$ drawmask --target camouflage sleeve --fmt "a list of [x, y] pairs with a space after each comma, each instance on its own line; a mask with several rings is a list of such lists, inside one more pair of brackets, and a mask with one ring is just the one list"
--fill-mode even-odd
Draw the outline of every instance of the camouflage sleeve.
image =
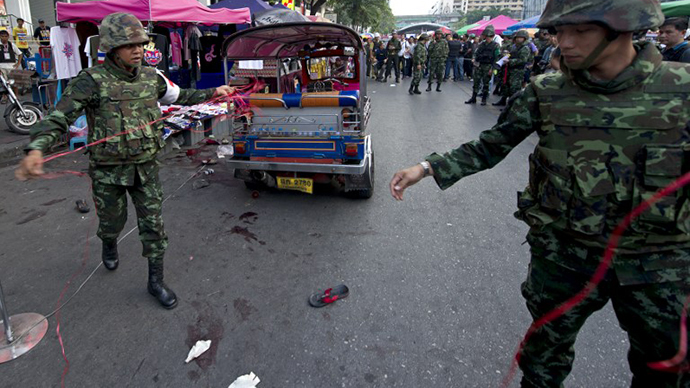
[[[209, 100], [213, 95], [215, 91], [215, 88], [204, 89], [200, 90], [192, 89], [184, 89], [180, 88], [178, 97], [173, 104], [182, 105], [193, 105]], [[165, 95], [167, 89], [166, 82], [165, 78], [158, 76], [158, 92], [159, 98]]]
[[499, 117], [497, 124], [492, 128], [481, 133], [478, 140], [468, 142], [453, 150], [442, 155], [434, 153], [426, 157], [434, 171], [434, 178], [438, 186], [443, 190], [447, 189], [461, 179], [473, 174], [493, 167], [505, 158], [510, 152], [515, 147], [536, 130], [540, 124], [537, 96], [532, 86], [528, 86], [525, 90], [519, 93], [516, 98], [512, 99]]
[[441, 55], [443, 57], [448, 57], [449, 53], [449, 46], [446, 40], [442, 41], [444, 42], [441, 47], [442, 48]]
[[523, 47], [518, 50], [518, 56], [509, 58], [509, 67], [522, 67], [528, 64], [529, 60], [530, 53], [530, 49], [527, 45], [523, 45]]
[[92, 78], [86, 72], [82, 72], [71, 81], [70, 81], [63, 94], [54, 111], [31, 129], [30, 135], [32, 141], [23, 149], [27, 152], [31, 150], [39, 150], [44, 152], [57, 142], [59, 137], [67, 132], [71, 124], [82, 114], [85, 107], [90, 106], [97, 106], [99, 103], [99, 95], [96, 84]]

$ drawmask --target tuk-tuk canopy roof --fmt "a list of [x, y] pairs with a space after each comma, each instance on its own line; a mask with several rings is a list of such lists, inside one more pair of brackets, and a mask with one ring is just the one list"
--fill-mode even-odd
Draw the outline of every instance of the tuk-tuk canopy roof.
[[306, 45], [325, 44], [341, 44], [347, 47], [353, 47], [359, 50], [363, 50], [362, 41], [358, 33], [347, 27], [332, 23], [310, 22], [296, 22], [262, 26], [248, 29], [236, 33], [227, 38], [223, 45], [223, 56], [232, 59], [251, 59], [284, 58], [295, 57]]

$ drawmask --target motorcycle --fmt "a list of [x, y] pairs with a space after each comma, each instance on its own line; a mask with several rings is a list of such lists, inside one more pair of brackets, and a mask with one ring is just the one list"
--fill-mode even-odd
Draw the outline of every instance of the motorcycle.
[[43, 116], [43, 112], [39, 104], [27, 101], [23, 102], [19, 101], [12, 88], [15, 80], [7, 80], [5, 76], [0, 71], [0, 96], [3, 100], [7, 99], [7, 106], [4, 115], [5, 120], [10, 130], [16, 133], [21, 134], [28, 135], [32, 126], [39, 122]]

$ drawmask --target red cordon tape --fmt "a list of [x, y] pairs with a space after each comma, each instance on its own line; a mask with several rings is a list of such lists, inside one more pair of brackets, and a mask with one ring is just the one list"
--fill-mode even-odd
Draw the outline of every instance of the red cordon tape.
[[[592, 277], [585, 286], [575, 295], [556, 308], [532, 323], [518, 347], [508, 373], [500, 387], [507, 388], [515, 375], [523, 346], [535, 331], [547, 324], [552, 322], [571, 310], [589, 296], [602, 280], [610, 266], [621, 237], [633, 221], [659, 200], [672, 194], [690, 184], [690, 173], [687, 173], [668, 186], [658, 192], [652, 197], [633, 209], [614, 230], [609, 240], [601, 262]], [[647, 363], [650, 368], [671, 373], [690, 370], [688, 366], [682, 367], [678, 366], [685, 360], [687, 353], [687, 327], [686, 322], [688, 301], [690, 301], [689, 295], [681, 315], [679, 352], [672, 358], [667, 360]]]
[[[234, 93], [226, 96], [217, 96], [199, 104], [211, 104], [219, 101], [234, 102], [235, 106], [234, 112], [224, 115], [234, 118], [238, 118], [246, 115], [250, 112], [248, 100], [249, 95], [258, 91], [262, 90], [265, 84], [259, 80], [254, 80], [250, 85], [235, 88]], [[134, 132], [148, 126], [165, 120], [173, 116], [188, 112], [190, 110], [181, 109], [170, 114], [132, 129], [125, 131], [103, 138], [70, 151], [59, 153], [43, 159], [44, 163], [71, 154], [78, 152], [88, 147], [102, 143], [114, 138]], [[207, 132], [208, 130], [201, 131], [192, 129], [190, 130], [194, 132]]]
[[[234, 102], [236, 108], [233, 112], [226, 115], [234, 118], [238, 118], [249, 114], [250, 110], [248, 100], [248, 96], [264, 88], [264, 83], [255, 79], [250, 85], [235, 88], [235, 91], [231, 95], [215, 97], [202, 103], [203, 104], [208, 104], [223, 100], [229, 102]], [[56, 332], [61, 348], [62, 357], [65, 362], [65, 367], [61, 376], [61, 387], [64, 388], [66, 376], [69, 370], [70, 364], [66, 355], [63, 338], [60, 332], [60, 322], [61, 302], [66, 292], [73, 281], [82, 273], [89, 258], [89, 253], [88, 244], [86, 242], [82, 262], [79, 268], [70, 278], [65, 284], [60, 294], [56, 304]], [[110, 139], [136, 131], [153, 124], [164, 120], [175, 115], [188, 112], [188, 110], [181, 109], [159, 119], [150, 122], [139, 127], [116, 134], [96, 141], [71, 151], [64, 152], [53, 155], [43, 159], [45, 163], [64, 156], [78, 152], [90, 146], [102, 143]], [[69, 175], [74, 175], [80, 177], [84, 177], [88, 175], [82, 172], [65, 170], [65, 171], [54, 172], [41, 175], [43, 179], [54, 179]], [[93, 228], [96, 218], [95, 216], [89, 229]], [[87, 237], [85, 241], [89, 241], [89, 233], [87, 230]], [[207, 132], [201, 131], [191, 130], [197, 132]]]

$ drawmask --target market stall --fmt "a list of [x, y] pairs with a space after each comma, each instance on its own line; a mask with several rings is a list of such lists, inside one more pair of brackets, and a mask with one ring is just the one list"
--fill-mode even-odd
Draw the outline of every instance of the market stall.
[[486, 26], [493, 25], [495, 30], [496, 34], [499, 35], [508, 28], [508, 27], [517, 23], [517, 21], [509, 17], [502, 15], [500, 15], [495, 18], [485, 21], [480, 22], [479, 26], [477, 26], [468, 30], [468, 33], [472, 33], [478, 36], [482, 33]]
[[[223, 83], [223, 72], [219, 54], [222, 43], [222, 37], [212, 33], [202, 34], [196, 25], [213, 25], [248, 24], [251, 20], [250, 8], [230, 9], [226, 8], [212, 9], [204, 6], [195, 0], [133, 0], [128, 2], [104, 0], [72, 4], [64, 3], [57, 3], [57, 21], [74, 23], [81, 22], [99, 23], [105, 16], [115, 12], [124, 12], [133, 14], [144, 23], [148, 21], [151, 41], [144, 48], [144, 61], [146, 65], [156, 67], [181, 86], [186, 87], [193, 85], [199, 88], [204, 88], [218, 86]], [[227, 112], [228, 107], [220, 103], [185, 108], [183, 114], [176, 114], [165, 120], [165, 137], [177, 134], [186, 129], [184, 141], [175, 143], [189, 145], [203, 138], [203, 134], [212, 129], [214, 118], [222, 118]], [[86, 40], [85, 49], [93, 60], [89, 65], [97, 65], [100, 57], [98, 35], [93, 35]], [[215, 83], [203, 79], [201, 75], [205, 70], [210, 73], [221, 75]], [[54, 27], [56, 35], [62, 35], [71, 32], [69, 28]], [[177, 106], [163, 107], [163, 115], [176, 112]], [[78, 47], [80, 42], [76, 40], [71, 43], [69, 47]]]
[[690, 16], [690, 0], [680, 0], [682, 1], [666, 2], [661, 4], [662, 11], [666, 17], [686, 16]]
[[516, 23], [508, 27], [507, 30], [512, 31], [516, 31], [522, 29], [534, 29], [541, 16], [542, 15], [538, 15], [524, 20]]

